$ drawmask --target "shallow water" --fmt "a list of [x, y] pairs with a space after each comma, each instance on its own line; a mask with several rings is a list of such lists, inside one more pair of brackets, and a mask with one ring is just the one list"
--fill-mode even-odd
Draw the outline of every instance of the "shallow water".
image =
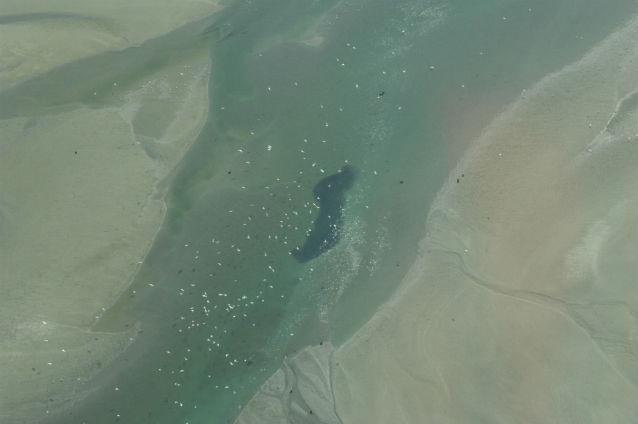
[[[413, 260], [430, 202], [470, 139], [507, 103], [535, 81], [575, 59], [620, 24], [635, 5], [630, 1], [533, 2], [495, 0], [478, 4], [455, 1], [366, 1], [266, 1], [233, 3], [221, 13], [129, 50], [85, 59], [2, 93], [2, 117], [33, 114], [76, 101], [99, 107], [113, 100], [115, 92], [137, 84], [149, 71], [201, 48], [210, 48], [211, 66], [209, 120], [170, 183], [167, 219], [132, 286], [94, 327], [107, 332], [138, 327], [138, 337], [129, 350], [89, 384], [94, 393], [51, 422], [128, 422], [133, 423], [230, 422], [256, 389], [280, 364], [283, 356], [302, 346], [330, 339], [337, 344], [362, 324], [397, 285]], [[295, 248], [313, 243], [311, 229], [320, 227], [321, 207], [312, 188], [348, 165], [357, 171], [351, 187], [338, 199], [340, 216], [326, 223], [340, 228], [327, 249], [312, 247], [297, 261], [292, 254]], [[93, 98], [93, 90], [117, 74], [122, 85]], [[42, 93], [43, 101], [33, 103], [35, 93]]]

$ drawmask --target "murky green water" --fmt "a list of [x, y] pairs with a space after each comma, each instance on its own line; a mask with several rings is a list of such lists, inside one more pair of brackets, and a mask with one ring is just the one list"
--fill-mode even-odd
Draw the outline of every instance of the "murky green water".
[[[85, 102], [100, 72], [129, 74], [131, 81], [162, 61], [177, 60], [192, 45], [209, 45], [212, 65], [209, 120], [171, 183], [168, 218], [135, 282], [95, 328], [113, 331], [138, 325], [141, 333], [131, 349], [91, 383], [95, 393], [54, 422], [200, 423], [230, 422], [258, 385], [279, 366], [284, 355], [304, 345], [330, 339], [338, 343], [359, 326], [394, 289], [413, 260], [429, 204], [461, 152], [484, 124], [528, 85], [578, 57], [625, 19], [634, 2], [560, 1], [471, 1], [259, 1], [234, 4], [221, 13], [128, 52], [78, 62], [72, 71], [91, 80], [70, 93], [58, 94], [59, 86], [52, 86], [51, 100], [72, 95]], [[337, 245], [310, 261], [296, 261], [290, 251], [303, 244], [320, 210], [312, 190], [320, 180], [339, 171], [346, 164], [356, 171], [352, 186], [346, 192]], [[27, 99], [26, 92], [48, 84], [45, 78], [11, 94], [14, 99]], [[117, 60], [120, 66], [109, 70], [100, 64]], [[15, 108], [35, 108], [25, 100]]]

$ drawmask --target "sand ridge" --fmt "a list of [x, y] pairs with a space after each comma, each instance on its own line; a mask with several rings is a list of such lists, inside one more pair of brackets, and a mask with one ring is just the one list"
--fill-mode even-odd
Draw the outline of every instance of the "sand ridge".
[[87, 1], [68, 0], [56, 1], [54, 8], [49, 1], [31, 1], [27, 3], [17, 0], [3, 1], [0, 7], [0, 80], [0, 90], [43, 73], [53, 68], [80, 58], [111, 50], [119, 50], [138, 45], [147, 40], [164, 34], [186, 23], [211, 14], [221, 8], [218, 0], [190, 0], [177, 3], [166, 0], [147, 0]]

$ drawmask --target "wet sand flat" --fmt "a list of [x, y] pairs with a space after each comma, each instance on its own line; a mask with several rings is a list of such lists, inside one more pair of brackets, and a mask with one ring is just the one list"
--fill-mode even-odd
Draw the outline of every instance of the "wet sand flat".
[[[149, 68], [140, 78], [123, 81], [112, 75], [109, 88], [97, 87], [91, 104], [78, 98], [58, 101], [55, 90], [38, 92], [34, 105], [51, 104], [45, 108], [24, 109], [21, 116], [4, 116], [0, 123], [0, 258], [2, 294], [0, 304], [0, 422], [30, 422], [70, 406], [85, 395], [77, 389], [134, 341], [137, 329], [114, 333], [90, 331], [94, 322], [117, 299], [130, 282], [151, 245], [165, 215], [164, 182], [199, 133], [209, 111], [207, 90], [210, 68], [208, 51], [202, 48], [180, 61], [165, 60], [160, 67]], [[113, 3], [68, 2], [69, 13], [56, 6], [56, 14], [49, 14], [47, 4], [29, 4], [4, 2], [2, 8], [2, 45], [4, 61], [16, 59], [14, 65], [1, 67], [0, 84], [19, 98], [23, 80], [37, 76], [44, 86], [54, 66], [68, 66], [81, 81], [87, 72], [76, 59], [128, 47], [166, 32], [214, 10], [216, 3], [196, 3], [190, 9], [182, 4], [177, 14], [163, 13], [164, 19], [153, 20], [146, 14], [132, 12], [131, 7], [148, 7], [140, 2], [119, 8]], [[103, 30], [111, 25], [121, 38], [95, 36], [96, 28]], [[130, 21], [145, 15], [145, 25]], [[71, 80], [66, 87], [73, 93], [74, 85]]]

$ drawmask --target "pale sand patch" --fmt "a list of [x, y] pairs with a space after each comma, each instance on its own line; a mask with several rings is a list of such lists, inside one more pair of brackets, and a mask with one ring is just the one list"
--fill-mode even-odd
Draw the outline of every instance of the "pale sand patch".
[[[96, 360], [104, 366], [126, 347], [136, 333], [107, 334], [88, 330], [100, 314], [111, 305], [128, 285], [148, 250], [165, 214], [164, 182], [199, 133], [207, 117], [208, 99], [209, 58], [206, 50], [184, 62], [169, 64], [126, 92], [110, 106], [98, 109], [81, 106], [64, 106], [43, 116], [14, 118], [0, 121], [0, 260], [2, 295], [0, 299], [0, 376], [0, 422], [34, 422], [48, 411], [65, 407], [86, 394], [76, 392], [78, 386], [97, 371]], [[32, 367], [43, 372], [39, 375], [32, 371]]]
[[0, 4], [0, 89], [11, 85], [76, 59], [109, 50], [119, 50], [136, 45], [177, 28], [185, 23], [205, 17], [220, 9], [220, 0], [183, 0], [178, 2], [170, 0], [111, 0], [107, 1], [93, 0], [61, 0], [53, 2], [46, 0], [23, 1], [19, 0], [5, 0]]
[[[314, 375], [333, 391], [335, 409], [342, 423], [455, 423], [484, 422], [497, 423], [636, 422], [637, 349], [636, 214], [638, 207], [638, 124], [636, 102], [626, 102], [636, 90], [638, 22], [635, 18], [576, 63], [540, 81], [492, 123], [453, 172], [427, 217], [427, 235], [420, 247], [421, 259], [414, 264], [398, 292], [350, 339], [334, 351], [324, 353], [331, 361], [319, 373], [309, 368], [296, 372]], [[264, 397], [260, 391], [244, 410], [252, 410]], [[284, 416], [281, 422], [297, 422]]]
[[317, 422], [337, 424], [339, 420], [334, 410], [334, 405], [329, 373], [329, 365], [330, 357], [334, 349], [328, 342], [321, 345], [308, 348], [291, 358], [284, 360], [284, 365], [267, 380], [250, 402], [250, 406], [244, 409], [235, 422], [239, 424], [266, 423], [272, 424], [293, 422], [298, 423], [307, 423]]
[[301, 19], [294, 25], [290, 27], [287, 31], [281, 32], [276, 35], [266, 38], [261, 38], [255, 46], [255, 52], [260, 53], [266, 51], [276, 45], [288, 43], [292, 44], [297, 43], [301, 44], [306, 47], [319, 48], [323, 45], [325, 38], [322, 31], [321, 24], [326, 21], [326, 17], [330, 14], [331, 8], [322, 13], [305, 19]]

